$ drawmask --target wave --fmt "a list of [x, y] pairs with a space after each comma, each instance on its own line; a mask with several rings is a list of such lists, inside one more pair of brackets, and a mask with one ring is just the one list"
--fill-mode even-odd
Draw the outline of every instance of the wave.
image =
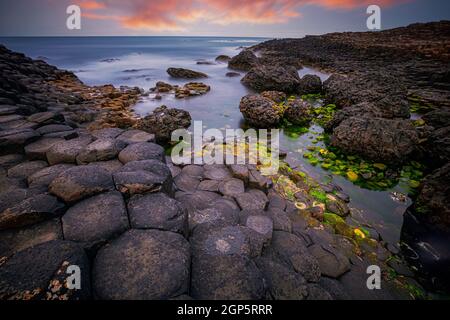
[[210, 40], [207, 42], [222, 43], [257, 43], [261, 41], [255, 40], [240, 40], [234, 39], [232, 40], [228, 39], [223, 39], [219, 40]]

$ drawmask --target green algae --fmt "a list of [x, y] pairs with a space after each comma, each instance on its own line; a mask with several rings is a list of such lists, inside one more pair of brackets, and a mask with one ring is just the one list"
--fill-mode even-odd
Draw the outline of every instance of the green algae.
[[425, 100], [419, 96], [415, 95], [411, 95], [407, 97], [410, 103], [410, 111], [411, 113], [420, 114], [424, 114], [435, 109], [435, 106], [429, 103], [423, 101]]
[[354, 155], [347, 155], [343, 153], [338, 149], [330, 146], [325, 142], [322, 146], [309, 146], [303, 156], [312, 166], [316, 166], [320, 165], [321, 168], [334, 174], [344, 177], [348, 180], [357, 185], [372, 190], [386, 190], [392, 188], [400, 183], [412, 192], [416, 189], [420, 187], [420, 183], [423, 178], [423, 174], [424, 166], [416, 161], [412, 161], [400, 168], [394, 167], [390, 167], [386, 164], [378, 162], [369, 161]]

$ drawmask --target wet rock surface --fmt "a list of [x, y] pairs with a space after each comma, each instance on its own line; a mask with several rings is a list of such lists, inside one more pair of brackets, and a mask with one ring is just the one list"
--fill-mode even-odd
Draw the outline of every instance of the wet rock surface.
[[261, 96], [255, 95], [249, 95], [242, 98], [239, 107], [242, 114], [245, 120], [250, 124], [257, 127], [263, 128], [267, 128], [277, 126], [281, 119], [279, 112], [275, 108], [275, 104], [273, 101]]

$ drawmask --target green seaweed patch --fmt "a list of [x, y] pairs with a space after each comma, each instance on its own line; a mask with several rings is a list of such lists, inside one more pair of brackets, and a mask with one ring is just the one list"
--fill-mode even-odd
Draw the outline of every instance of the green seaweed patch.
[[319, 166], [323, 169], [329, 171], [333, 174], [344, 177], [355, 184], [368, 189], [375, 190], [386, 190], [392, 188], [400, 183], [413, 194], [416, 189], [420, 187], [420, 183], [423, 178], [423, 165], [415, 161], [412, 161], [401, 168], [390, 168], [385, 163], [367, 161], [360, 157], [353, 155], [345, 155], [336, 148], [328, 146], [326, 143], [323, 147], [317, 146], [310, 146], [306, 149], [309, 151], [302, 155], [312, 166]]
[[322, 189], [318, 188], [314, 188], [309, 191], [309, 194], [316, 200], [322, 203], [326, 203], [328, 199], [327, 196], [327, 195]]
[[324, 95], [319, 93], [315, 94], [305, 94], [301, 96], [301, 99], [307, 101], [315, 101], [324, 99]]
[[410, 112], [413, 113], [420, 114], [424, 114], [435, 109], [435, 106], [430, 103], [425, 102], [420, 96], [415, 95], [407, 96], [410, 103]]
[[329, 105], [315, 107], [313, 110], [314, 120], [315, 122], [321, 126], [325, 126], [328, 122], [332, 120], [335, 112], [336, 112], [337, 108], [338, 107], [334, 104], [327, 104]]
[[299, 138], [300, 136], [309, 132], [309, 128], [307, 127], [295, 125], [291, 123], [285, 119], [283, 119], [283, 122], [281, 126], [283, 129], [284, 134], [290, 138], [295, 139]]
[[288, 107], [288, 106], [285, 101], [280, 103], [276, 104], [273, 105], [273, 109], [281, 116], [283, 116]]

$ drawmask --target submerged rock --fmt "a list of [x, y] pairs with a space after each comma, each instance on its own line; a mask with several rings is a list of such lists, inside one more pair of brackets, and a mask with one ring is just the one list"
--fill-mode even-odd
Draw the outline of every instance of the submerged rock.
[[169, 68], [168, 70], [167, 68], [167, 72], [171, 77], [178, 78], [184, 78], [191, 79], [200, 78], [204, 78], [209, 77], [204, 73], [200, 72], [182, 68]]
[[226, 63], [230, 61], [231, 59], [232, 58], [226, 55], [220, 55], [216, 57], [215, 60], [215, 61], [220, 62]]

